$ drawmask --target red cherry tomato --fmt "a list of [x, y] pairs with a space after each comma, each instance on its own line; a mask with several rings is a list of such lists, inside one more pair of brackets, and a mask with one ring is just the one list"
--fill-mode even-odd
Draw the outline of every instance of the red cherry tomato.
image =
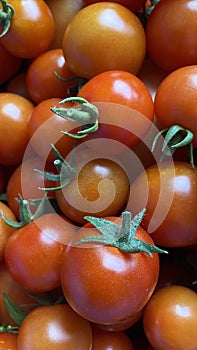
[[0, 128], [1, 132], [0, 145], [0, 164], [12, 165], [21, 163], [27, 145], [29, 140], [27, 128], [28, 122], [30, 115], [34, 108], [34, 104], [27, 99], [19, 95], [7, 92], [2, 92], [0, 95]]
[[57, 305], [47, 306], [41, 306], [32, 311], [23, 321], [18, 334], [18, 350], [40, 350], [40, 345], [43, 350], [47, 350], [51, 349], [55, 350], [66, 349], [75, 349], [92, 350], [92, 331], [89, 322], [81, 317], [71, 309], [68, 305], [62, 304]]
[[16, 350], [18, 349], [17, 344], [18, 334], [9, 333], [3, 332], [5, 333], [0, 333], [0, 344], [1, 350]]
[[[37, 57], [32, 61], [27, 70], [27, 74], [26, 78], [27, 88], [32, 100], [37, 104], [44, 100], [51, 98], [65, 98], [70, 96], [73, 94], [68, 89], [73, 87], [77, 84], [75, 80], [67, 82], [61, 80], [61, 78], [66, 80], [72, 78], [73, 74], [68, 68], [64, 58], [62, 49], [61, 48], [48, 50]], [[56, 72], [60, 78], [55, 75]]]
[[[73, 309], [85, 318], [93, 322], [106, 325], [119, 322], [133, 316], [142, 309], [149, 299], [153, 292], [156, 285], [159, 273], [159, 261], [158, 254], [154, 253], [151, 257], [148, 254], [139, 252], [135, 254], [130, 253], [126, 253], [115, 247], [96, 243], [86, 243], [76, 246], [75, 243], [84, 237], [100, 235], [99, 231], [90, 224], [87, 224], [79, 230], [65, 250], [63, 255], [61, 267], [61, 285], [66, 299]], [[138, 227], [135, 237], [146, 242], [154, 244], [149, 235], [140, 227]], [[108, 218], [120, 226], [121, 218]]]
[[147, 304], [144, 311], [143, 320], [145, 333], [150, 343], [155, 350], [196, 350], [197, 338], [196, 328], [197, 322], [197, 297], [196, 293], [188, 288], [181, 286], [168, 286], [170, 287], [165, 287], [155, 292]]
[[1, 43], [1, 40], [0, 42], [0, 69], [1, 73], [0, 78], [0, 84], [6, 83], [5, 82], [9, 79], [18, 71], [22, 63], [22, 59], [13, 55], [8, 51], [7, 51]]
[[196, 36], [195, 34], [197, 30], [197, 2], [188, 0], [166, 0], [164, 1], [159, 1], [148, 18], [146, 29], [147, 45], [148, 54], [153, 61], [162, 69], [168, 72], [170, 72], [178, 68], [189, 65], [197, 64], [197, 47]]
[[145, 57], [146, 51], [146, 38], [143, 26], [137, 16], [132, 12], [120, 4], [108, 2], [99, 2], [83, 8], [73, 17], [66, 29], [64, 34], [62, 46], [66, 61], [71, 71], [78, 76], [88, 79], [104, 71], [115, 69], [124, 70], [136, 74], [139, 70]]

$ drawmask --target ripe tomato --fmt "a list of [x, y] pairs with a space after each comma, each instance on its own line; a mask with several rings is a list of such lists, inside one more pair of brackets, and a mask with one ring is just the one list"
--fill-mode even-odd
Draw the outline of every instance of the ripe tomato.
[[[38, 104], [33, 110], [29, 119], [28, 126], [28, 132], [30, 139], [29, 145], [26, 151], [27, 157], [29, 152], [29, 147], [32, 147], [37, 154], [46, 161], [53, 162], [55, 158], [54, 153], [51, 148], [51, 144], [54, 144], [62, 156], [66, 156], [72, 149], [74, 145], [74, 139], [68, 136], [61, 133], [62, 130], [66, 131], [73, 132], [79, 128], [75, 122], [69, 121], [62, 118], [58, 116], [50, 110], [53, 107], [57, 107], [61, 99], [59, 98], [51, 98], [43, 101]], [[74, 105], [71, 104], [66, 104], [66, 109]], [[61, 106], [64, 107], [64, 105]]]
[[65, 245], [76, 230], [74, 226], [69, 222], [55, 213], [49, 213], [41, 216], [15, 232], [11, 235], [7, 241], [5, 249], [5, 260], [9, 270], [13, 277], [19, 283], [25, 288], [35, 293], [43, 292], [51, 290], [59, 286], [60, 284], [60, 265]]
[[120, 4], [107, 2], [99, 2], [83, 8], [75, 15], [68, 25], [64, 34], [62, 46], [66, 61], [71, 71], [82, 78], [89, 79], [101, 72], [114, 69], [118, 69], [127, 71], [136, 74], [139, 70], [144, 60], [146, 52], [146, 38], [143, 26], [136, 15]]
[[[63, 255], [61, 267], [61, 285], [66, 299], [73, 309], [83, 317], [93, 322], [106, 325], [120, 322], [131, 317], [141, 310], [147, 302], [152, 294], [156, 285], [159, 273], [159, 259], [157, 253], [153, 253], [152, 256], [141, 252], [133, 254], [124, 252], [113, 246], [96, 243], [86, 243], [76, 246], [76, 244], [81, 238], [100, 235], [99, 231], [90, 224], [87, 224], [79, 229], [77, 233], [65, 250]], [[137, 239], [154, 244], [149, 235], [139, 226], [135, 235]], [[113, 217], [108, 219], [120, 225], [122, 219]]]
[[30, 100], [31, 100], [27, 87], [26, 78], [26, 71], [20, 71], [10, 79], [9, 80], [6, 86], [6, 91], [9, 92], [13, 93], [18, 94]]
[[101, 330], [97, 328], [93, 327], [92, 329], [93, 335], [93, 343], [92, 350], [109, 350], [107, 349], [114, 350], [122, 350], [120, 349], [129, 350], [134, 350], [134, 348], [128, 336], [125, 332], [121, 331], [117, 332], [112, 332]]
[[1, 144], [0, 153], [0, 164], [5, 164], [12, 165], [21, 163], [29, 139], [27, 129], [28, 122], [30, 115], [34, 108], [34, 104], [27, 99], [19, 95], [7, 92], [2, 92], [0, 95], [0, 123], [1, 137], [0, 146]]
[[[108, 2], [112, 2], [117, 3], [123, 6], [124, 6], [130, 10], [134, 12], [136, 12], [142, 8], [146, 1], [147, 0], [112, 0], [114, 1], [109, 0]], [[83, 0], [84, 5], [86, 6], [91, 4], [96, 3], [99, 1], [97, 0]], [[101, 0], [98, 2], [103, 2], [106, 0]]]
[[196, 293], [188, 288], [181, 286], [169, 286], [156, 291], [146, 305], [144, 310], [143, 321], [145, 333], [150, 343], [155, 350], [195, 350], [197, 343], [197, 335], [196, 331], [197, 321], [197, 297]]
[[148, 18], [146, 29], [147, 47], [148, 53], [151, 59], [162, 69], [168, 72], [170, 72], [180, 67], [195, 64], [197, 64], [197, 47], [196, 36], [195, 34], [197, 30], [197, 2], [188, 0], [166, 0], [164, 1], [159, 1]]
[[0, 41], [5, 48], [12, 54], [15, 56], [23, 58], [33, 58], [39, 55], [48, 49], [52, 41], [54, 34], [54, 20], [51, 12], [45, 1], [41, 0], [33, 0], [27, 3], [21, 0], [16, 1], [14, 0], [9, 0], [9, 4], [14, 7], [14, 15], [11, 20], [11, 24], [9, 29], [7, 33], [1, 37]]
[[[49, 187], [55, 185], [51, 181], [44, 179], [43, 176], [33, 170], [36, 169], [48, 171], [52, 171], [57, 170], [50, 163], [45, 164], [43, 160], [37, 156], [33, 156], [28, 159], [24, 159], [22, 163], [16, 168], [10, 177], [8, 181], [6, 189], [7, 201], [10, 208], [11, 208], [18, 219], [20, 218], [19, 207], [19, 202], [15, 199], [19, 199], [18, 195], [21, 194], [23, 198], [27, 200], [36, 199], [41, 199], [45, 193], [39, 189], [39, 187], [45, 187], [43, 186]], [[30, 208], [33, 214], [35, 212], [36, 206], [30, 203]], [[31, 186], [28, 185], [31, 178]], [[50, 193], [50, 197], [54, 195], [54, 193]]]
[[111, 215], [118, 215], [121, 210], [123, 210], [126, 204], [129, 192], [129, 179], [124, 169], [114, 160], [105, 158], [101, 158], [95, 153], [86, 151], [85, 158], [83, 155], [83, 150], [77, 155], [78, 159], [76, 163], [76, 175], [69, 184], [56, 192], [56, 198], [59, 207], [66, 217], [79, 224], [83, 224], [86, 222], [84, 218], [85, 215], [93, 215], [99, 217]]
[[197, 189], [196, 185], [197, 179], [197, 171], [189, 163], [177, 161], [173, 162], [165, 161], [159, 164], [153, 164], [140, 174], [132, 184], [130, 190], [130, 197], [128, 203], [127, 209], [134, 214], [146, 206], [146, 214], [142, 220], [142, 226], [151, 236], [156, 244], [168, 247], [175, 247], [188, 246], [197, 243], [197, 233], [196, 229], [197, 221], [196, 211], [197, 205]]
[[58, 49], [62, 47], [62, 43], [64, 32], [68, 24], [76, 13], [82, 8], [82, 0], [57, 0], [59, 1], [53, 0], [45, 0], [51, 11], [55, 22], [55, 31], [53, 40], [50, 46], [51, 50], [56, 48]]
[[[92, 331], [89, 322], [81, 317], [71, 309], [68, 305], [62, 304], [57, 305], [47, 306], [41, 306], [37, 308], [30, 313], [28, 315], [21, 324], [18, 335], [18, 350], [39, 350], [42, 343], [42, 350], [46, 350], [50, 349], [57, 350], [63, 349], [74, 350], [79, 349], [88, 350], [92, 350]], [[31, 338], [29, 335], [31, 329]]]
[[162, 128], [168, 128], [173, 125], [177, 124], [185, 128], [190, 130], [194, 133], [194, 137], [193, 141], [194, 147], [197, 147], [197, 115], [196, 111], [197, 93], [197, 83], [196, 79], [197, 75], [197, 65], [187, 66], [177, 69], [165, 77], [165, 78], [161, 83], [158, 88], [155, 97], [154, 105], [155, 107], [155, 114], [157, 119], [159, 123]]
[[0, 84], [6, 83], [5, 82], [9, 79], [18, 71], [22, 63], [22, 59], [13, 55], [8, 51], [7, 51], [1, 43], [1, 40], [0, 43], [0, 58], [1, 56], [0, 63], [0, 69], [1, 73], [0, 78]]
[[[37, 302], [30, 295], [29, 291], [22, 287], [21, 284], [16, 281], [12, 276], [9, 271], [5, 262], [6, 261], [1, 261], [0, 266], [0, 282], [1, 280], [0, 289], [0, 324], [3, 325], [9, 325], [16, 326], [16, 323], [9, 314], [3, 295], [4, 292], [14, 303], [14, 304], [18, 306], [27, 312], [38, 306]], [[0, 341], [1, 339], [1, 332], [0, 334]]]
[[3, 332], [5, 333], [0, 333], [0, 346], [1, 350], [16, 350], [18, 349], [17, 344], [18, 334], [9, 333], [7, 332]]
[[66, 82], [58, 78], [55, 73], [59, 74], [60, 77], [64, 79], [69, 79], [73, 77], [73, 73], [69, 71], [61, 48], [57, 49], [52, 49], [45, 52], [40, 55], [33, 60], [29, 66], [27, 70], [26, 80], [27, 88], [32, 100], [37, 104], [44, 100], [57, 97], [60, 98], [65, 98], [71, 95], [67, 89], [77, 84], [75, 81], [70, 82]]
[[[14, 229], [10, 227], [6, 224], [2, 218], [2, 216], [0, 216], [0, 263], [4, 258], [4, 251], [5, 245], [7, 241], [9, 236], [11, 235], [14, 230]], [[17, 221], [16, 220], [16, 218], [13, 211], [12, 211], [8, 205], [0, 201], [0, 211], [7, 217], [11, 220]]]

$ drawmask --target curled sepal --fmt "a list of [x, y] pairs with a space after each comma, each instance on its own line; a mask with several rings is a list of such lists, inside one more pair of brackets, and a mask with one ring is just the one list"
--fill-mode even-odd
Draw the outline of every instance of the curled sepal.
[[0, 333], [18, 333], [19, 329], [19, 328], [18, 326], [6, 325], [0, 325]]
[[98, 218], [90, 216], [83, 217], [89, 222], [95, 226], [102, 235], [90, 236], [83, 238], [76, 243], [77, 246], [83, 243], [100, 243], [106, 245], [115, 247], [126, 253], [138, 253], [143, 252], [151, 256], [153, 252], [154, 253], [167, 253], [167, 251], [160, 248], [154, 245], [138, 239], [135, 236], [136, 232], [139, 227], [146, 209], [144, 208], [131, 220], [131, 213], [125, 210], [122, 214], [122, 223], [120, 226], [114, 222], [106, 219]]
[[0, 214], [5, 223], [9, 226], [16, 229], [19, 229], [25, 226], [32, 221], [33, 221], [38, 217], [44, 213], [44, 204], [47, 197], [47, 194], [44, 195], [40, 201], [34, 214], [31, 212], [29, 204], [30, 201], [23, 199], [23, 198], [20, 193], [19, 195], [19, 199], [17, 199], [19, 203], [19, 211], [20, 221], [15, 221], [8, 218], [2, 213], [4, 212], [0, 212]]
[[75, 148], [73, 149], [71, 154], [71, 158], [69, 162], [64, 159], [54, 145], [52, 145], [52, 146], [56, 159], [54, 160], [54, 164], [59, 174], [55, 174], [51, 172], [48, 172], [37, 169], [33, 170], [38, 173], [48, 180], [58, 183], [60, 183], [59, 185], [52, 187], [37, 187], [41, 190], [48, 191], [46, 192], [62, 190], [65, 187], [73, 180], [76, 175], [75, 156]]
[[6, 0], [0, 0], [1, 5], [2, 3], [2, 8], [0, 10], [0, 27], [3, 29], [0, 35], [0, 37], [3, 37], [8, 31], [10, 27], [12, 18], [13, 18], [15, 12], [13, 6], [9, 4], [8, 4]]
[[80, 139], [85, 137], [89, 134], [94, 132], [98, 130], [98, 110], [96, 106], [88, 102], [86, 99], [78, 97], [69, 97], [59, 102], [60, 105], [65, 103], [68, 102], [73, 102], [78, 104], [73, 107], [69, 108], [54, 107], [50, 109], [57, 115], [67, 120], [73, 121], [80, 125], [82, 125], [81, 130], [80, 130], [76, 133], [70, 133], [66, 131], [61, 132], [65, 134], [76, 139]]
[[192, 131], [184, 128], [179, 125], [174, 125], [169, 128], [164, 129], [159, 132], [156, 136], [153, 142], [152, 147], [152, 152], [153, 152], [156, 146], [156, 145], [162, 135], [164, 137], [162, 147], [162, 159], [166, 156], [172, 156], [176, 149], [182, 147], [188, 147], [189, 153], [189, 158], [190, 164], [194, 167], [193, 145], [193, 141], [194, 135]]

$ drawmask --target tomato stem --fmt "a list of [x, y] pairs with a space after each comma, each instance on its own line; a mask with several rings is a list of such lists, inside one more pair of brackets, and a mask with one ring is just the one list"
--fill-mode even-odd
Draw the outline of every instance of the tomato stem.
[[194, 167], [193, 143], [193, 141], [194, 135], [192, 131], [184, 128], [179, 125], [174, 125], [169, 128], [166, 128], [162, 130], [158, 133], [153, 141], [152, 147], [151, 151], [153, 152], [156, 146], [156, 145], [160, 138], [160, 136], [165, 135], [163, 142], [162, 149], [162, 154], [161, 161], [162, 161], [164, 157], [173, 155], [177, 148], [184, 147], [188, 147], [189, 153], [189, 158], [190, 164]]
[[141, 240], [135, 238], [135, 234], [140, 225], [141, 222], [146, 210], [144, 207], [131, 221], [131, 213], [127, 211], [122, 213], [122, 222], [121, 226], [109, 220], [104, 219], [90, 216], [85, 216], [85, 219], [96, 227], [102, 235], [85, 237], [77, 242], [76, 245], [89, 242], [99, 243], [115, 247], [126, 253], [138, 253], [143, 252], [151, 256], [153, 252], [154, 253], [167, 253], [167, 251]]
[[0, 37], [4, 36], [8, 31], [10, 27], [12, 18], [13, 18], [15, 12], [13, 6], [9, 4], [8, 4], [6, 0], [0, 0], [0, 2], [2, 5], [2, 9], [0, 9], [0, 27], [3, 28], [2, 33], [1, 32]]
[[96, 106], [92, 104], [89, 103], [86, 99], [78, 97], [69, 97], [59, 102], [59, 104], [63, 104], [67, 102], [77, 102], [78, 104], [73, 107], [69, 108], [54, 107], [50, 109], [55, 113], [55, 114], [67, 120], [71, 120], [83, 126], [82, 127], [81, 130], [74, 134], [64, 131], [61, 132], [73, 138], [80, 139], [85, 137], [89, 134], [98, 130], [98, 110]]

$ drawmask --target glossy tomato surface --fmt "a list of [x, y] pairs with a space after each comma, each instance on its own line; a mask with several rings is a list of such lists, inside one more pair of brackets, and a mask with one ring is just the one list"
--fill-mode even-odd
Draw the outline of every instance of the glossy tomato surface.
[[119, 4], [107, 2], [99, 2], [83, 8], [76, 14], [70, 22], [64, 34], [62, 46], [67, 63], [71, 71], [82, 78], [89, 79], [97, 74], [107, 70], [116, 69], [125, 70], [134, 74], [138, 72], [143, 62], [146, 51], [146, 39], [144, 29], [140, 21], [135, 14]]
[[184, 128], [192, 131], [194, 135], [193, 144], [195, 148], [197, 145], [197, 115], [196, 111], [197, 89], [197, 65], [190, 65], [192, 66], [187, 66], [177, 69], [166, 76], [164, 80], [160, 84], [157, 89], [154, 102], [155, 112], [156, 117], [159, 123], [161, 128], [168, 128], [173, 125], [179, 125]]
[[[142, 309], [149, 299], [153, 292], [157, 282], [159, 271], [159, 261], [158, 254], [154, 253], [150, 256], [145, 253], [138, 253], [134, 254], [126, 253], [115, 247], [96, 243], [83, 243], [77, 246], [74, 244], [83, 237], [94, 236], [101, 234], [92, 225], [88, 224], [79, 230], [74, 240], [64, 251], [61, 267], [61, 283], [65, 297], [72, 308], [82, 316], [93, 322], [106, 325], [119, 322], [133, 316]], [[139, 227], [135, 236], [139, 239], [153, 244], [152, 240], [143, 229]], [[116, 223], [120, 224], [121, 219], [117, 219]]]
[[9, 0], [9, 4], [14, 7], [14, 15], [11, 20], [11, 24], [9, 29], [7, 33], [1, 37], [1, 42], [4, 47], [11, 53], [15, 56], [23, 58], [33, 58], [37, 56], [43, 52], [48, 49], [52, 41], [54, 34], [54, 20], [51, 12], [45, 1], [41, 0], [32, 0], [31, 2], [27, 2], [22, 0], [14, 1], [16, 0]]
[[146, 207], [146, 214], [142, 220], [142, 225], [150, 234], [156, 244], [171, 247], [189, 246], [197, 242], [197, 233], [196, 229], [197, 219], [196, 215], [197, 201], [197, 171], [189, 163], [177, 161], [173, 162], [165, 161], [159, 164], [154, 164], [141, 173], [132, 184], [130, 190], [130, 198], [128, 204], [128, 210], [135, 214], [142, 208]]
[[[27, 84], [27, 88], [31, 97], [32, 101], [37, 104], [44, 100], [51, 98], [65, 98], [70, 96], [68, 88], [76, 86], [76, 81], [62, 81], [64, 80], [72, 78], [73, 74], [68, 68], [64, 58], [62, 49], [60, 48], [58, 49], [54, 49], [48, 50], [34, 59], [30, 65], [27, 70], [27, 75], [26, 80]], [[58, 73], [59, 77], [56, 75]]]
[[0, 128], [1, 132], [0, 145], [1, 145], [0, 152], [0, 164], [11, 165], [18, 164], [22, 161], [25, 150], [27, 146], [29, 140], [27, 127], [30, 116], [34, 108], [33, 103], [27, 99], [17, 94], [6, 92], [2, 92], [0, 95]]
[[18, 334], [9, 333], [7, 332], [3, 332], [5, 333], [0, 333], [0, 344], [1, 350], [18, 350], [17, 343]]
[[170, 286], [158, 290], [151, 298], [147, 304], [144, 311], [143, 321], [145, 333], [150, 343], [155, 350], [195, 350], [197, 342], [196, 325], [197, 327], [197, 297], [196, 293], [188, 288], [181, 286]]
[[166, 0], [158, 2], [148, 19], [146, 30], [147, 46], [148, 53], [153, 61], [161, 68], [166, 71], [170, 72], [180, 67], [195, 64], [197, 64], [197, 48], [196, 35], [195, 35], [197, 28], [197, 1], [183, 0]]
[[[64, 349], [73, 350], [79, 349], [88, 350], [92, 350], [92, 333], [90, 325], [88, 321], [84, 319], [76, 313], [67, 305], [63, 304], [58, 304], [60, 305], [41, 306], [31, 312], [24, 320], [20, 328], [18, 336], [18, 350], [39, 350], [42, 343], [42, 350], [47, 350], [51, 349], [56, 350]], [[29, 333], [31, 328], [31, 338]]]
[[111, 332], [103, 330], [99, 330], [98, 328], [92, 327], [93, 339], [93, 343], [92, 350], [109, 350], [107, 349], [114, 350], [123, 350], [121, 349], [128, 350], [134, 350], [134, 348], [131, 341], [128, 336], [125, 332]]
[[15, 232], [10, 236], [5, 248], [5, 261], [12, 276], [25, 288], [35, 293], [48, 291], [60, 286], [60, 268], [63, 251], [64, 251], [66, 244], [75, 231], [74, 225], [71, 224], [66, 220], [55, 213], [49, 213], [41, 216]]

